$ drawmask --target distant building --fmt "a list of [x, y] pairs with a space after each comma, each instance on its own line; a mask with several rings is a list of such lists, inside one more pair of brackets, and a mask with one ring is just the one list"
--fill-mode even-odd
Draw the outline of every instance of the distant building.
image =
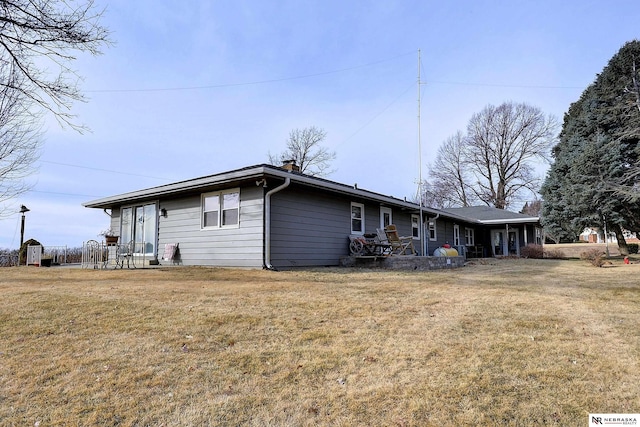
[[[579, 240], [590, 243], [617, 243], [617, 238], [615, 233], [609, 232], [606, 241], [605, 238], [605, 234], [603, 230], [597, 227], [588, 227], [579, 235]], [[623, 230], [623, 234], [625, 241], [630, 242], [634, 242], [638, 240], [636, 233], [631, 232], [627, 230]]]

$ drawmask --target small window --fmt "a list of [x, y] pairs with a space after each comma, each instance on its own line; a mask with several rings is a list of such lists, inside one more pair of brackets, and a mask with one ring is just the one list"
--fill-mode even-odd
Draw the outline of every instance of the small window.
[[420, 219], [418, 215], [411, 215], [412, 233], [413, 238], [416, 239], [420, 239]]
[[220, 198], [219, 194], [213, 194], [204, 196], [203, 219], [203, 227], [218, 227], [219, 223], [219, 216]]
[[204, 194], [202, 197], [202, 228], [217, 228], [238, 226], [239, 222], [239, 206], [240, 194], [238, 189], [224, 191]]
[[474, 246], [475, 242], [474, 241], [474, 229], [469, 228], [465, 228], [465, 245], [468, 246]]
[[459, 225], [455, 224], [453, 226], [453, 245], [455, 246], [459, 246], [460, 244], [460, 230]]
[[234, 225], [238, 225], [239, 215], [239, 192], [234, 192], [230, 193], [222, 194], [222, 226]]
[[436, 227], [436, 223], [435, 220], [431, 220], [433, 221], [429, 221], [428, 225], [429, 233], [429, 240], [434, 241], [438, 240], [437, 239]]
[[351, 234], [364, 234], [364, 205], [359, 203], [351, 202]]

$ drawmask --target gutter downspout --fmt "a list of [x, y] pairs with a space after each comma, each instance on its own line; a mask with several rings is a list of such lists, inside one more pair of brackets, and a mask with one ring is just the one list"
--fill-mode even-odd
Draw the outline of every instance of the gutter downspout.
[[[422, 233], [425, 235], [425, 247], [423, 247], [423, 251], [424, 249], [425, 251], [423, 256], [429, 256], [429, 246], [430, 234], [428, 237], [427, 235], [429, 232], [429, 225], [430, 219], [429, 221], [429, 216], [426, 217], [427, 223], [426, 232]], [[436, 220], [440, 217], [440, 213], [437, 213], [435, 217], [432, 218], [432, 220]], [[424, 224], [423, 226], [423, 232], [424, 230]]]
[[264, 249], [265, 255], [264, 264], [266, 269], [271, 270], [275, 270], [271, 263], [271, 244], [270, 239], [271, 229], [270, 225], [271, 213], [270, 211], [271, 207], [271, 196], [276, 193], [288, 187], [290, 183], [290, 177], [286, 177], [285, 182], [281, 185], [267, 192], [265, 196], [265, 232]]

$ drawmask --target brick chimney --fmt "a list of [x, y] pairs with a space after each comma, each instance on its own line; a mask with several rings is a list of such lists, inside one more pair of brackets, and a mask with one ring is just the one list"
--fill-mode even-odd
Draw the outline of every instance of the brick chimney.
[[282, 165], [281, 167], [286, 170], [292, 172], [300, 172], [300, 167], [297, 165], [295, 160], [291, 159], [292, 160], [284, 160]]

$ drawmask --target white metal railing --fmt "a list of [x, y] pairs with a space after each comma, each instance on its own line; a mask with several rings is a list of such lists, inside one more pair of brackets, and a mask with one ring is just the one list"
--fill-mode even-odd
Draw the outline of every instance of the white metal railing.
[[82, 268], [103, 269], [109, 267], [118, 268], [136, 268], [136, 264], [140, 264], [144, 266], [148, 257], [146, 253], [146, 242], [132, 242], [121, 244], [108, 245], [103, 242], [99, 242], [95, 240], [91, 240], [83, 243], [81, 264]]
[[82, 249], [81, 266], [83, 268], [90, 268], [99, 269], [106, 268], [108, 259], [108, 248], [103, 242], [99, 242], [95, 240], [90, 240], [83, 243]]

